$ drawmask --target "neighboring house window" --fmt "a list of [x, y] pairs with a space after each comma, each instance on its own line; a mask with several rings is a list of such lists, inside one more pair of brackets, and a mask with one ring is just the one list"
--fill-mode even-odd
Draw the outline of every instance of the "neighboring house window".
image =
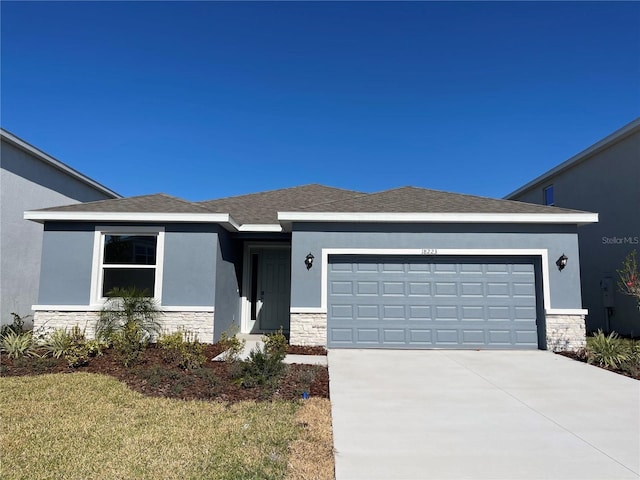
[[546, 205], [551, 206], [555, 205], [554, 200], [554, 189], [553, 185], [550, 185], [543, 189], [544, 203]]
[[99, 257], [94, 260], [97, 270], [94, 275], [94, 297], [98, 300], [109, 296], [109, 292], [115, 288], [135, 288], [139, 290], [148, 292], [151, 297], [160, 298], [161, 284], [161, 267], [164, 233], [158, 229], [151, 230], [147, 228], [133, 231], [105, 229], [97, 231], [96, 246]]

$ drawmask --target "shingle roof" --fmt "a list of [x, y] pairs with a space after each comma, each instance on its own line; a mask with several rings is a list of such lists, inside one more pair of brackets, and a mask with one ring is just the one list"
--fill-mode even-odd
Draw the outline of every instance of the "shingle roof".
[[82, 203], [78, 204], [42, 209], [38, 211], [72, 212], [115, 212], [138, 213], [210, 213], [208, 210], [197, 204], [162, 193], [147, 195]]
[[366, 195], [361, 192], [341, 189], [315, 184], [301, 186], [212, 200], [197, 203], [212, 213], [228, 213], [240, 224], [278, 224], [277, 211], [293, 211], [306, 206], [310, 206], [321, 203], [333, 202], [337, 204], [357, 196]]
[[585, 213], [580, 211], [507, 200], [503, 200], [413, 187], [404, 187], [370, 194], [312, 184], [303, 186], [224, 198], [194, 203], [164, 194], [158, 194], [107, 200], [43, 209], [37, 212], [139, 213], [228, 214], [240, 225], [255, 224], [278, 224], [278, 212], [290, 212], [363, 213], [367, 212], [382, 213], [467, 213], [546, 214]]
[[422, 212], [437, 213], [544, 213], [548, 214], [559, 213], [578, 213], [578, 211], [534, 204], [440, 191], [408, 186], [370, 194], [365, 194], [335, 201], [305, 206], [299, 206], [291, 211], [330, 212], [387, 212], [418, 213]]

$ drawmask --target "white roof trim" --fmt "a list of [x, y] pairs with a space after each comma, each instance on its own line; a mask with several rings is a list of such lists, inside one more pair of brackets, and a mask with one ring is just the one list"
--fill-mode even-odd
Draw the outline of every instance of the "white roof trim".
[[43, 222], [52, 220], [59, 221], [85, 221], [108, 222], [112, 221], [133, 222], [165, 222], [188, 223], [192, 222], [197, 223], [219, 223], [226, 229], [230, 231], [237, 231], [241, 228], [229, 214], [185, 213], [131, 212], [89, 212], [67, 211], [26, 211], [24, 214], [24, 219], [39, 222]]
[[0, 138], [1, 138], [14, 146], [28, 153], [42, 161], [70, 176], [88, 185], [106, 195], [115, 198], [122, 198], [122, 196], [110, 189], [86, 176], [74, 169], [33, 146], [21, 139], [5, 130], [0, 128]]
[[276, 232], [278, 233], [283, 231], [283, 227], [279, 224], [242, 224], [239, 228], [239, 232]]
[[281, 223], [300, 222], [352, 222], [356, 223], [373, 222], [424, 223], [528, 223], [581, 224], [598, 222], [598, 213], [583, 213], [400, 213], [354, 212], [278, 212], [278, 219]]
[[523, 186], [510, 193], [503, 198], [508, 199], [513, 199], [526, 191], [543, 183], [548, 182], [550, 178], [566, 170], [596, 154], [625, 138], [640, 129], [640, 118], [638, 118], [621, 128], [569, 159], [537, 177]]

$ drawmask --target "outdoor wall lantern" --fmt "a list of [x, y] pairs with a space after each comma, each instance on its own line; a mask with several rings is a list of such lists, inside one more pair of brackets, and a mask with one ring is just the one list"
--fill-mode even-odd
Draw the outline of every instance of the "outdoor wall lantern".
[[310, 252], [305, 258], [304, 262], [306, 266], [307, 270], [311, 269], [312, 265], [313, 266], [314, 257]]
[[556, 264], [559, 270], [560, 271], [561, 271], [566, 267], [568, 259], [568, 258], [564, 253], [557, 259]]

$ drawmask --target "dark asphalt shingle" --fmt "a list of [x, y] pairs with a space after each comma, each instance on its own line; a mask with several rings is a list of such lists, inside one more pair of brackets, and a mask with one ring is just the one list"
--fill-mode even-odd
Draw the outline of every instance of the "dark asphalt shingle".
[[82, 203], [64, 206], [46, 208], [38, 211], [73, 212], [102, 212], [133, 213], [209, 213], [208, 210], [197, 204], [165, 194], [160, 193], [156, 194], [139, 196]]
[[312, 184], [302, 186], [198, 202], [191, 202], [164, 194], [149, 195], [84, 203], [44, 209], [39, 211], [74, 212], [181, 213], [217, 213], [230, 214], [233, 219], [240, 224], [278, 224], [277, 212], [331, 212], [442, 213], [545, 213], [549, 214], [582, 213], [578, 211], [547, 206], [412, 187], [404, 187], [370, 194]]

